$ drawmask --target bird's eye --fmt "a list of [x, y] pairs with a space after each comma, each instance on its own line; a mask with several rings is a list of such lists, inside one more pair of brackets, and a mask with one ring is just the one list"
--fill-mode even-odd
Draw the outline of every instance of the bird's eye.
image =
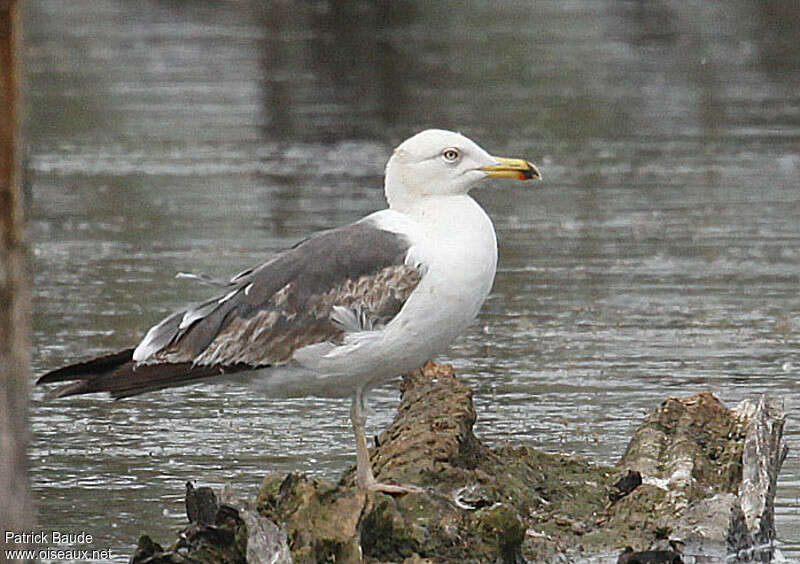
[[460, 157], [460, 153], [457, 149], [453, 148], [447, 148], [442, 153], [442, 158], [449, 163], [453, 163], [457, 161]]

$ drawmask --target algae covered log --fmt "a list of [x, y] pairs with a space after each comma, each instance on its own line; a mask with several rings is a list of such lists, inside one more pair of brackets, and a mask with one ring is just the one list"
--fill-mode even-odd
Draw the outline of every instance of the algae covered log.
[[643, 484], [607, 512], [608, 520], [604, 525], [621, 526], [626, 522], [647, 523], [638, 539], [631, 539], [631, 544], [644, 547], [649, 543], [656, 544], [660, 535], [687, 555], [735, 562], [737, 558], [768, 562], [772, 557], [774, 537], [774, 499], [778, 473], [788, 450], [782, 438], [785, 416], [781, 402], [764, 397], [744, 401], [732, 409], [728, 409], [710, 393], [702, 393], [688, 398], [670, 398], [645, 419], [634, 435], [617, 467], [628, 471], [635, 470], [643, 476]]
[[[693, 558], [769, 561], [772, 556], [774, 498], [777, 476], [786, 451], [782, 438], [784, 416], [781, 404], [763, 397], [729, 410], [710, 394], [666, 399], [638, 428], [619, 463], [612, 467], [599, 466], [573, 456], [543, 452], [527, 446], [504, 445], [491, 449], [472, 433], [476, 417], [470, 388], [456, 378], [452, 367], [430, 363], [403, 378], [402, 400], [393, 423], [379, 437], [370, 457], [376, 476], [383, 482], [412, 483], [427, 489], [423, 493], [367, 495], [355, 488], [351, 470], [335, 483], [294, 474], [266, 476], [254, 505], [230, 503], [221, 507], [238, 507], [239, 522], [226, 512], [221, 526], [234, 526], [233, 544], [252, 561], [322, 562], [572, 562], [589, 558], [597, 562], [636, 562], [658, 557], [670, 562]], [[180, 546], [160, 552], [144, 541], [139, 550], [148, 555], [133, 562], [162, 562]], [[183, 547], [181, 553], [203, 563], [202, 554]], [[252, 527], [263, 531], [257, 535], [243, 532]]]

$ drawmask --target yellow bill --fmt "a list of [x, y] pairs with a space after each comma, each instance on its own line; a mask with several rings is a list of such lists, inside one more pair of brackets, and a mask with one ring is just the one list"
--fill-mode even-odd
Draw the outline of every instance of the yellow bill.
[[480, 168], [491, 177], [508, 178], [514, 178], [520, 180], [541, 179], [541, 174], [535, 165], [523, 159], [514, 158], [494, 157], [499, 163], [496, 165]]

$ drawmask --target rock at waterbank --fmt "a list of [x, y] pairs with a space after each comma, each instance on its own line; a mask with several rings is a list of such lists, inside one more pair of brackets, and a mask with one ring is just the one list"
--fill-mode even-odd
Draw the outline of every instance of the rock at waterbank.
[[[189, 525], [176, 545], [165, 551], [144, 536], [132, 563], [219, 562], [505, 562], [646, 562], [770, 561], [774, 536], [773, 505], [778, 472], [787, 452], [782, 437], [784, 415], [781, 403], [762, 398], [728, 409], [710, 394], [667, 400], [638, 428], [624, 456], [615, 467], [600, 467], [570, 455], [545, 453], [526, 446], [485, 447], [471, 431], [476, 419], [470, 388], [456, 378], [451, 367], [430, 363], [403, 378], [403, 397], [394, 423], [379, 436], [370, 458], [378, 481], [413, 484], [429, 488], [429, 493], [367, 496], [355, 489], [351, 470], [336, 484], [295, 474], [266, 476], [256, 501], [248, 505], [224, 495], [213, 513], [207, 506], [192, 509], [196, 515], [215, 515]], [[213, 499], [201, 489], [187, 491], [187, 498]]]
[[210, 488], [204, 487], [195, 489], [191, 483], [187, 483], [186, 496], [186, 509], [190, 524], [178, 534], [179, 540], [167, 551], [145, 534], [140, 537], [137, 548], [130, 561], [139, 564], [194, 564], [198, 563], [231, 564], [283, 564], [292, 562], [285, 529], [277, 526], [274, 522], [260, 515], [246, 503], [236, 499], [227, 491], [222, 491], [221, 502]]

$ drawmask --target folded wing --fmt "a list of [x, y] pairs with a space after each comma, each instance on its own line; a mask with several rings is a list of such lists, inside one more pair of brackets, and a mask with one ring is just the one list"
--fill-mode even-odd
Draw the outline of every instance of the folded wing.
[[378, 330], [398, 313], [421, 279], [419, 266], [405, 264], [410, 243], [402, 235], [381, 229], [368, 219], [344, 227], [322, 232], [278, 254], [265, 264], [235, 276], [219, 296], [171, 315], [152, 328], [137, 347], [58, 369], [42, 376], [36, 384], [76, 381], [50, 393], [54, 397], [105, 391], [116, 397], [124, 397], [152, 390], [181, 385], [223, 374], [291, 363], [294, 351], [321, 342], [339, 343], [346, 332], [358, 330]]

